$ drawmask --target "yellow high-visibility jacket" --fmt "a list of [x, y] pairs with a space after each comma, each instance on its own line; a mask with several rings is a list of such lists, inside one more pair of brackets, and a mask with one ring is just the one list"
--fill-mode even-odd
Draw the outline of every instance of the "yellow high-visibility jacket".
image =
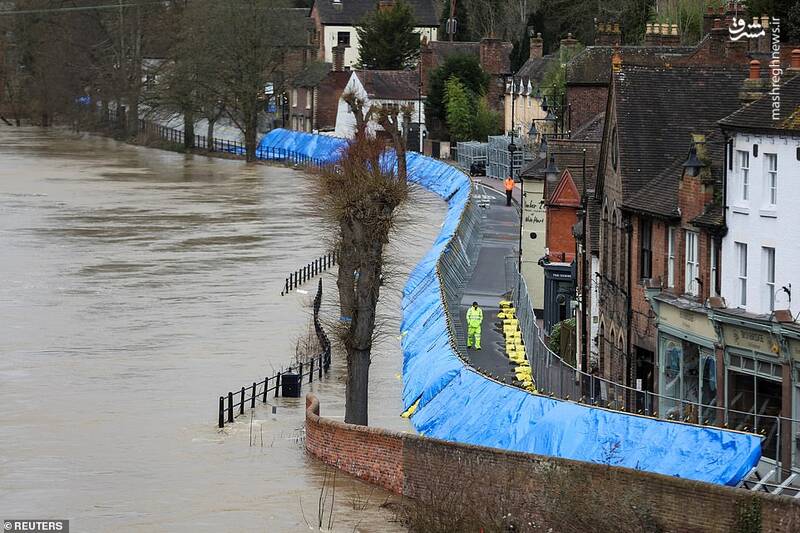
[[483, 313], [481, 308], [475, 308], [470, 306], [467, 312], [466, 317], [468, 325], [475, 326], [480, 326], [482, 322], [483, 318]]

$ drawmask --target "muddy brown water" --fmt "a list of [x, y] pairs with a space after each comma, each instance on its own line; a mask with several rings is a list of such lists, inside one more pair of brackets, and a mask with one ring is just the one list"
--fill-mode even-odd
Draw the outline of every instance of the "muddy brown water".
[[[307, 330], [314, 284], [303, 287], [308, 293], [279, 296], [286, 274], [325, 252], [325, 233], [309, 176], [299, 171], [134, 147], [103, 138], [37, 129], [0, 127], [0, 518], [69, 518], [72, 531], [404, 531], [383, 505], [390, 495], [338, 474], [334, 502], [319, 513], [321, 486], [333, 487], [331, 473], [302, 451], [302, 400], [276, 398], [219, 432], [215, 426], [218, 395], [258, 380], [291, 362], [297, 339]], [[371, 424], [412, 431], [401, 417], [401, 356], [398, 337], [400, 291], [410, 270], [431, 246], [443, 219], [445, 206], [437, 197], [420, 190], [414, 192], [391, 244], [392, 273], [383, 289], [380, 306], [385, 328], [371, 368]], [[341, 418], [343, 410], [342, 358], [335, 352], [332, 370], [324, 380], [303, 388], [321, 395], [323, 414]], [[336, 315], [333, 277], [325, 275], [324, 313], [329, 320]]]

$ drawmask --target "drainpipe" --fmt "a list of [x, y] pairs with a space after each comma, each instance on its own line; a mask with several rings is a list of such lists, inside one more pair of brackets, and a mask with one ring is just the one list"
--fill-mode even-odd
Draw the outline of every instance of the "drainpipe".
[[[631, 360], [632, 320], [632, 299], [631, 295], [632, 291], [632, 236], [633, 228], [630, 219], [630, 215], [626, 215], [627, 221], [625, 228], [627, 235], [627, 270], [628, 268], [626, 303], [627, 311], [626, 313], [627, 321], [627, 360], [629, 364]], [[629, 386], [631, 383], [631, 372], [633, 372], [632, 364], [626, 377]]]

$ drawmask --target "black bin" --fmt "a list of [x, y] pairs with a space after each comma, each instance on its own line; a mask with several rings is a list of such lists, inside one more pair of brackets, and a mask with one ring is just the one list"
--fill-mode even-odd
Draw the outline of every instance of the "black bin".
[[294, 373], [281, 374], [281, 393], [283, 397], [288, 397], [299, 398], [301, 395], [301, 375]]

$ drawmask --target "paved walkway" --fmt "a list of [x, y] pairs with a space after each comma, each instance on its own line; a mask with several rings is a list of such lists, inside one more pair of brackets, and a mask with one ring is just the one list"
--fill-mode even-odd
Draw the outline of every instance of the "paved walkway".
[[[515, 202], [511, 207], [507, 207], [505, 193], [485, 185], [484, 182], [494, 187], [502, 188], [502, 182], [489, 178], [476, 178], [477, 188], [477, 198], [484, 207], [483, 236], [477, 262], [470, 278], [465, 286], [461, 302], [460, 317], [465, 332], [466, 330], [466, 311], [475, 300], [483, 310], [484, 318], [482, 326], [482, 350], [470, 349], [466, 351], [470, 364], [477, 369], [511, 383], [514, 377], [513, 368], [505, 354], [505, 342], [497, 315], [499, 308], [498, 303], [503, 297], [506, 290], [505, 262], [507, 256], [517, 257], [519, 230], [519, 203]], [[515, 198], [519, 200], [519, 188], [515, 188]]]

